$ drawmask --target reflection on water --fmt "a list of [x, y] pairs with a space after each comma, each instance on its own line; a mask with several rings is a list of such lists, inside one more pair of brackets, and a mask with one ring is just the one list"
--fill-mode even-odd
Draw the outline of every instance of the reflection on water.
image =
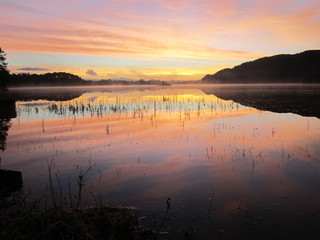
[[232, 100], [241, 104], [259, 109], [264, 110], [282, 113], [296, 113], [303, 116], [315, 116], [320, 118], [320, 84], [295, 84], [274, 85], [270, 84], [261, 85], [257, 85], [237, 85], [232, 87], [228, 86], [210, 87], [204, 89], [204, 92], [208, 94], [214, 94], [218, 97], [227, 100]]
[[290, 113], [282, 114], [267, 112], [244, 106], [232, 101], [226, 101], [198, 89], [183, 88], [152, 89], [142, 91], [126, 89], [125, 91], [89, 92], [71, 100], [63, 101], [40, 100], [16, 102], [17, 117], [11, 120], [11, 126], [7, 140], [7, 148], [2, 154], [2, 167], [23, 172], [25, 188], [31, 188], [35, 197], [43, 197], [48, 176], [47, 169], [47, 162], [54, 158], [54, 167], [62, 184], [63, 190], [67, 195], [68, 182], [76, 181], [76, 175], [80, 167], [94, 166], [87, 176], [87, 190], [101, 193], [103, 199], [110, 203], [136, 207], [145, 218], [140, 223], [151, 226], [156, 219], [161, 222], [166, 206], [166, 199], [171, 198], [170, 220], [165, 222], [162, 230], [169, 232], [167, 238], [181, 238], [191, 234], [198, 239], [208, 239], [223, 234], [224, 238], [231, 239], [245, 237], [261, 239], [280, 238], [286, 236], [303, 236], [307, 238], [316, 232], [320, 219], [319, 165], [320, 155], [320, 119], [313, 117], [304, 117]]
[[[4, 151], [6, 147], [6, 139], [8, 135], [8, 133], [7, 133], [11, 125], [10, 120], [11, 122], [11, 118], [15, 118], [16, 116], [16, 108], [15, 103], [14, 101], [4, 100], [0, 100], [0, 147], [1, 151]], [[0, 164], [1, 162], [1, 157], [0, 159]]]
[[6, 139], [8, 135], [8, 133], [7, 133], [11, 125], [10, 122], [11, 119], [0, 119], [0, 149], [2, 151], [4, 151], [6, 147]]
[[45, 119], [59, 118], [98, 117], [108, 116], [114, 114], [118, 117], [129, 116], [135, 118], [142, 118], [149, 115], [154, 116], [165, 113], [174, 114], [179, 113], [180, 121], [183, 115], [189, 115], [196, 111], [199, 116], [201, 111], [210, 109], [216, 113], [226, 112], [238, 107], [238, 103], [224, 101], [212, 95], [206, 95], [201, 90], [195, 89], [185, 89], [183, 90], [176, 90], [138, 91], [134, 91], [122, 93], [102, 92], [96, 92], [84, 93], [81, 97], [68, 101], [58, 102], [43, 100], [25, 102], [17, 102], [17, 111], [20, 119], [32, 119], [47, 118]]

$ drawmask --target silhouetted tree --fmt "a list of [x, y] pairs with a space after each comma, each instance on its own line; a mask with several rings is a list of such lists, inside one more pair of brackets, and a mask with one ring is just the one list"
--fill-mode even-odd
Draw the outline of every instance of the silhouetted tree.
[[7, 65], [8, 63], [6, 61], [6, 53], [0, 48], [0, 90], [5, 90], [7, 89], [6, 86], [7, 79], [9, 78], [9, 70], [7, 69]]

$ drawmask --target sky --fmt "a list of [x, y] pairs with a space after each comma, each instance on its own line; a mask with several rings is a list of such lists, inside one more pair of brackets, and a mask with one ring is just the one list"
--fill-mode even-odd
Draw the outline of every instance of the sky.
[[85, 79], [97, 80], [102, 79], [117, 78], [173, 80], [198, 80], [207, 74], [212, 74], [224, 68], [233, 66], [262, 57], [285, 53], [290, 54], [301, 52], [310, 49], [320, 49], [320, 0], [147, 0], [0, 0], [1, 31], [0, 38], [0, 46], [7, 54], [8, 67], [11, 73], [41, 73], [62, 71], [75, 74]]

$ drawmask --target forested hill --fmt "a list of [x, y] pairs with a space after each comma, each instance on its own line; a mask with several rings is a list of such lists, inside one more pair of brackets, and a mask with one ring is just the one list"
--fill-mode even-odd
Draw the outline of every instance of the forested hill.
[[290, 55], [285, 54], [262, 58], [236, 66], [231, 69], [229, 68], [221, 70], [214, 74], [207, 74], [202, 80], [202, 82], [209, 83], [320, 83], [320, 50], [310, 50], [298, 54]]
[[55, 73], [35, 74], [14, 74], [10, 75], [8, 82], [7, 80], [7, 85], [8, 87], [27, 86], [55, 86], [76, 85], [84, 85], [86, 81], [81, 78], [78, 76], [69, 73], [61, 72], [53, 72]]

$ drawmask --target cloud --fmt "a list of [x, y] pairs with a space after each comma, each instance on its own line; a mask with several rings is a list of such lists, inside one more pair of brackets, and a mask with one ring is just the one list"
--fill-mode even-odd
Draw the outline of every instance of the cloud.
[[90, 69], [89, 68], [86, 72], [87, 75], [96, 76], [98, 75], [94, 70]]
[[[193, 47], [192, 38], [200, 45], [220, 49], [232, 50], [255, 51], [263, 44], [267, 45], [269, 49], [278, 49], [277, 43], [285, 41], [290, 49], [291, 41], [287, 42], [287, 36], [292, 37], [302, 45], [308, 46], [319, 39], [319, 0], [307, 1], [278, 0], [262, 1], [250, 0], [242, 2], [234, 0], [155, 0], [151, 1], [141, 0], [84, 1], [78, 0], [71, 0], [61, 8], [62, 0], [53, 1], [37, 4], [37, 0], [30, 0], [31, 4], [24, 4], [19, 1], [2, 0], [7, 11], [3, 11], [3, 22], [0, 40], [12, 51], [58, 52], [103, 55], [134, 54], [162, 55], [162, 49], [174, 50], [183, 44], [191, 47], [188, 56], [190, 56], [190, 51], [199, 56], [199, 50]], [[252, 37], [260, 36], [265, 41], [248, 42], [247, 36]], [[307, 28], [307, 34], [294, 35]], [[29, 17], [31, 10], [40, 12]], [[276, 40], [269, 42], [270, 37]]]
[[[59, 30], [52, 27], [51, 31], [38, 27], [34, 27], [24, 28], [16, 26], [12, 26], [12, 30], [19, 33], [24, 36], [24, 45], [19, 38], [12, 38], [12, 36], [6, 35], [5, 46], [10, 50], [29, 52], [66, 53], [96, 55], [113, 56], [143, 55], [154, 56], [167, 56], [193, 58], [215, 58], [220, 57], [243, 58], [250, 59], [257, 58], [257, 55], [246, 51], [237, 51], [230, 49], [224, 49], [214, 48], [203, 43], [195, 41], [186, 37], [181, 39], [177, 38], [168, 39], [157, 36], [158, 40], [148, 36], [131, 36], [128, 34], [122, 34], [101, 30], [93, 30], [88, 28], [74, 29], [66, 31], [66, 26], [62, 26]], [[35, 42], [33, 35], [39, 33], [38, 42]], [[91, 36], [89, 39], [85, 36]], [[27, 44], [28, 49], [25, 48]], [[34, 34], [29, 34], [31, 32]]]
[[[198, 33], [199, 26], [206, 26], [207, 24], [202, 24], [198, 21], [203, 18], [197, 15], [197, 21], [196, 28], [190, 18], [184, 14], [176, 15], [169, 9], [160, 8], [157, 12], [144, 15], [139, 14], [140, 8], [134, 4], [144, 4], [144, 0], [117, 0], [114, 2], [132, 2], [133, 4], [121, 11], [116, 11], [119, 6], [113, 2], [113, 14], [123, 14], [120, 16], [107, 14], [96, 9], [100, 5], [87, 6], [92, 10], [98, 10], [84, 13], [77, 9], [67, 16], [60, 12], [61, 18], [69, 21], [51, 21], [51, 15], [44, 17], [42, 15], [37, 18], [41, 19], [41, 24], [35, 24], [35, 19], [27, 18], [22, 22], [18, 18], [13, 21], [6, 21], [4, 30], [0, 39], [9, 51], [52, 53], [64, 53], [94, 55], [119, 57], [132, 57], [151, 56], [155, 57], [166, 56], [192, 58], [205, 58], [213, 59], [222, 54], [224, 57], [239, 58], [243, 58], [245, 53], [250, 59], [255, 58], [250, 52], [244, 51], [236, 51], [231, 47], [224, 48], [224, 46], [215, 47], [209, 39], [202, 39], [203, 35]], [[193, 0], [176, 0], [172, 1], [166, 0], [155, 0], [151, 5], [156, 7], [155, 3], [172, 4], [171, 8], [179, 8], [184, 9], [189, 7], [187, 5], [192, 4]], [[73, 13], [78, 12], [77, 16], [82, 15], [82, 23], [79, 25], [79, 18], [75, 19]], [[104, 5], [100, 8], [109, 12], [111, 8], [103, 8]], [[47, 9], [38, 7], [43, 11], [49, 10]], [[150, 8], [149, 3], [144, 6]], [[107, 27], [101, 23], [108, 23]], [[167, 18], [162, 17], [168, 14]]]
[[[2, 24], [0, 39], [3, 48], [10, 53], [22, 52], [29, 55], [36, 54], [49, 56], [47, 60], [33, 57], [27, 63], [20, 59], [13, 59], [9, 62], [11, 66], [43, 66], [52, 69], [52, 63], [57, 63], [65, 69], [69, 69], [76, 64], [82, 67], [75, 72], [83, 77], [98, 78], [97, 73], [90, 68], [97, 70], [100, 77], [104, 76], [113, 77], [114, 69], [129, 69], [126, 74], [137, 77], [145, 75], [154, 77], [156, 73], [148, 71], [148, 67], [159, 66], [162, 70], [160, 77], [175, 71], [177, 65], [193, 71], [188, 74], [198, 74], [198, 69], [215, 69], [219, 67], [225, 67], [267, 55], [272, 55], [278, 53], [291, 53], [313, 48], [318, 48], [320, 39], [320, 13], [319, 0], [271, 0], [265, 1], [249, 0], [245, 1], [229, 0], [124, 0], [96, 1], [70, 0], [42, 1], [34, 0], [22, 1], [2, 0], [4, 6], [0, 10]], [[78, 56], [73, 62], [59, 56], [61, 53], [68, 56]], [[165, 60], [170, 58], [181, 61], [168, 66]], [[182, 61], [194, 61], [198, 66], [183, 65]], [[93, 61], [88, 63], [88, 54]], [[141, 60], [152, 60], [142, 64]], [[37, 71], [31, 68], [24, 71]], [[92, 59], [97, 59], [98, 64]], [[163, 70], [166, 66], [170, 69]], [[117, 77], [123, 76], [117, 73]], [[51, 53], [53, 58], [49, 58]], [[179, 75], [185, 73], [181, 71]]]
[[45, 68], [38, 68], [30, 67], [26, 67], [24, 68], [19, 68], [16, 70], [23, 71], [49, 71], [49, 69]]

